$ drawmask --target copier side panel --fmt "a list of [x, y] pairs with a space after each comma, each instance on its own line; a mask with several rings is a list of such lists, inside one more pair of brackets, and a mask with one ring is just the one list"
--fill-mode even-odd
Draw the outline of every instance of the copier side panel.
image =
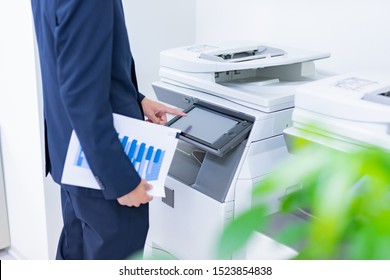
[[282, 189], [276, 193], [272, 194], [272, 196], [260, 197], [257, 201], [253, 202], [252, 194], [253, 188], [266, 176], [276, 169], [279, 165], [290, 157], [293, 157], [288, 152], [283, 136], [282, 134], [268, 139], [252, 143], [249, 148], [247, 156], [245, 158], [241, 168], [234, 188], [231, 189], [234, 191], [234, 201], [235, 199], [234, 210], [235, 216], [252, 207], [253, 203], [266, 203], [270, 208], [270, 212], [277, 211], [279, 204], [279, 199], [285, 194], [286, 190]]
[[250, 134], [248, 138], [248, 145], [253, 142], [256, 142], [265, 139], [273, 137], [278, 135], [282, 135], [285, 128], [292, 126], [292, 120], [293, 108], [289, 108], [284, 110], [283, 110], [272, 113], [267, 114], [267, 118], [259, 118], [254, 121], [253, 127]]
[[154, 199], [150, 204], [150, 226], [147, 245], [151, 251], [161, 251], [166, 252], [171, 256], [178, 259], [213, 259], [216, 257], [215, 252], [216, 245], [225, 224], [229, 222], [232, 218], [233, 212], [233, 202], [229, 202], [221, 203], [188, 186], [169, 176], [166, 182], [166, 188], [173, 192], [174, 200], [174, 205], [168, 205], [158, 198]]
[[[296, 182], [291, 182], [291, 185], [280, 188], [274, 192], [254, 198], [252, 195], [253, 189], [259, 184], [284, 161], [293, 156], [289, 154], [282, 135], [251, 143], [237, 178], [234, 188], [230, 189], [234, 192], [234, 218], [238, 216], [255, 205], [260, 203], [266, 205], [268, 209], [267, 215], [275, 215], [279, 212], [280, 201], [282, 197], [291, 192], [297, 190], [297, 186]], [[295, 256], [296, 252], [294, 249], [279, 243], [272, 239], [272, 235], [268, 235], [263, 232], [255, 232], [246, 245], [232, 256], [233, 259], [288, 259]]]

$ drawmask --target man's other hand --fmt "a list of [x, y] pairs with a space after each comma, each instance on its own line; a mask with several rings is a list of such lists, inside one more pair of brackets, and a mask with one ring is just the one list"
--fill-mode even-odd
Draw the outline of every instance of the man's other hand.
[[138, 207], [142, 204], [146, 204], [147, 203], [153, 199], [153, 197], [146, 192], [151, 189], [152, 189], [152, 186], [143, 179], [142, 179], [140, 183], [134, 190], [127, 194], [117, 199], [118, 203], [124, 206], [133, 207]]

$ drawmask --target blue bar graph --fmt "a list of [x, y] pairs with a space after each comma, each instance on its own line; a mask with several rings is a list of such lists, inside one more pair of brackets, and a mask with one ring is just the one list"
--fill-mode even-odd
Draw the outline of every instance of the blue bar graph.
[[[140, 140], [135, 139], [131, 139], [127, 136], [121, 137], [119, 134], [119, 141], [120, 141], [125, 153], [128, 157], [131, 162], [139, 175], [147, 181], [157, 180], [159, 176], [164, 157], [165, 151], [163, 150], [139, 141]], [[80, 146], [75, 158], [74, 165], [85, 168], [90, 169], [81, 146]]]
[[85, 168], [90, 169], [89, 165], [86, 159], [83, 151], [81, 146], [78, 147], [78, 153], [77, 151], [76, 158], [74, 164], [76, 166], [82, 167]]

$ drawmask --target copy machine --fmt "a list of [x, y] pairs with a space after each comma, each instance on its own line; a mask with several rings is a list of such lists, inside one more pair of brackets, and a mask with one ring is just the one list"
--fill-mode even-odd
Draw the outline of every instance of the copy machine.
[[292, 118], [293, 126], [285, 129], [285, 137], [289, 143], [291, 139], [298, 138], [335, 149], [347, 152], [363, 148], [368, 145], [380, 147], [386, 150], [390, 150], [390, 73], [358, 72], [338, 75], [306, 84], [298, 88], [295, 101], [295, 107]]
[[[253, 187], [275, 168], [277, 164], [288, 156], [282, 131], [291, 125], [291, 116], [294, 103], [294, 94], [297, 86], [320, 78], [315, 68], [314, 61], [329, 57], [328, 53], [314, 52], [256, 42], [233, 42], [216, 45], [199, 45], [170, 49], [162, 52], [160, 58], [160, 81], [154, 83], [153, 88], [159, 100], [183, 109], [188, 115], [184, 117], [174, 117], [167, 125], [180, 129], [179, 143], [166, 180], [165, 197], [161, 199], [155, 198], [150, 204], [150, 227], [145, 249], [145, 256], [156, 258], [196, 259], [215, 259], [216, 244], [225, 225], [241, 212], [251, 207], [252, 201], [251, 192]], [[295, 253], [293, 250], [268, 242], [269, 238], [259, 233], [251, 242], [251, 246], [231, 257], [241, 259], [286, 258]], [[278, 205], [279, 194], [274, 197], [264, 198], [275, 212]]]

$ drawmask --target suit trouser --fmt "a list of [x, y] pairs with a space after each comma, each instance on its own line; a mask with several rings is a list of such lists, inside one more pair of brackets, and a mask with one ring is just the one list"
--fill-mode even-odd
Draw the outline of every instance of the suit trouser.
[[61, 198], [63, 219], [64, 225], [61, 234], [58, 246], [56, 259], [114, 259], [118, 260], [128, 258], [134, 254], [142, 252], [145, 242], [149, 224], [148, 221], [148, 205], [141, 205], [139, 208], [122, 206], [115, 200], [106, 200], [102, 198], [91, 197], [75, 195], [61, 188]]

